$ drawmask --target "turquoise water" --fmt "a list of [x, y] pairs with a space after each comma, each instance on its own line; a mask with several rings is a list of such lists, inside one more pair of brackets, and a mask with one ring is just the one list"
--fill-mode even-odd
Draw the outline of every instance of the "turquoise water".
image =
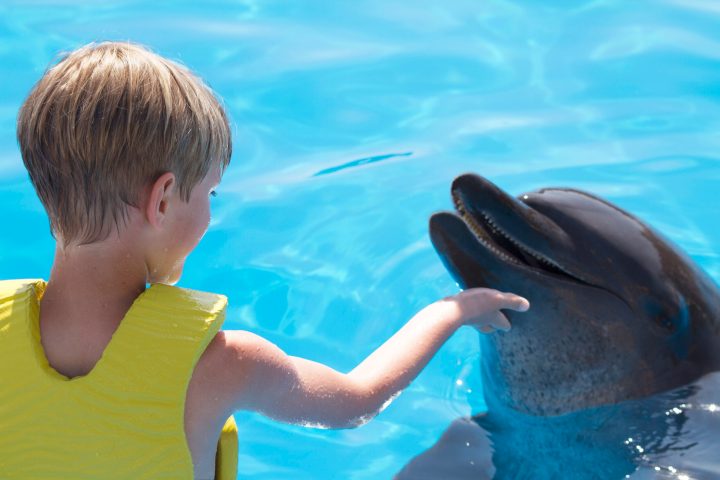
[[[417, 2], [371, 0], [364, 2], [256, 2], [252, 1], [172, 2], [3, 2], [0, 6], [0, 207], [5, 226], [0, 241], [0, 278], [48, 277], [53, 248], [46, 219], [23, 170], [14, 136], [14, 120], [21, 101], [56, 53], [95, 40], [133, 40], [192, 67], [223, 97], [236, 127], [233, 160], [214, 201], [214, 218], [206, 237], [188, 260], [181, 286], [224, 293], [232, 301], [226, 328], [246, 328], [273, 340], [289, 353], [323, 362], [343, 371], [351, 369], [425, 304], [457, 290], [428, 242], [427, 217], [434, 211], [451, 208], [448, 189], [454, 175], [476, 170], [515, 194], [543, 186], [570, 186], [596, 192], [641, 217], [683, 247], [715, 280], [720, 280], [718, 203], [715, 195], [720, 184], [720, 9], [715, 1], [587, 1], [548, 7], [547, 2]], [[414, 456], [431, 446], [454, 418], [483, 410], [476, 334], [469, 330], [456, 333], [418, 379], [369, 425], [354, 430], [326, 431], [279, 424], [251, 414], [239, 412], [241, 478], [389, 478]]]

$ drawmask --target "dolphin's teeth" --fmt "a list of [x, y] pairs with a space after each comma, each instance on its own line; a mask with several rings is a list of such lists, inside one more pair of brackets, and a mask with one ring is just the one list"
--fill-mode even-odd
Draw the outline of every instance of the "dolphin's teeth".
[[509, 256], [497, 248], [491, 243], [486, 240], [481, 232], [483, 230], [474, 222], [471, 226], [471, 230], [475, 233], [478, 240], [487, 248], [493, 252], [498, 256], [509, 262], [520, 265], [514, 258]]
[[[475, 235], [480, 243], [493, 252], [493, 253], [507, 262], [523, 267], [523, 263], [502, 251], [495, 246], [487, 236], [485, 229], [479, 225], [477, 221], [473, 216], [468, 214], [462, 201], [459, 197], [453, 195], [453, 202], [456, 209]], [[485, 212], [479, 212], [485, 223], [492, 229], [493, 233], [500, 235], [519, 249], [524, 252], [529, 254], [539, 261], [567, 275], [583, 282], [588, 283], [585, 279], [575, 273], [571, 273], [554, 261], [514, 239], [497, 225], [494, 219]]]
[[508, 255], [493, 245], [486, 236], [487, 235], [484, 230], [473, 217], [467, 214], [463, 204], [458, 199], [454, 199], [455, 206], [458, 211], [476, 237], [479, 242], [493, 253], [507, 262], [517, 265], [522, 265], [516, 259]]
[[568, 275], [587, 283], [587, 281], [582, 277], [574, 273], [569, 272], [558, 263], [542, 255], [530, 248], [523, 244], [522, 244], [511, 237], [502, 230], [498, 229], [497, 231], [501, 234], [510, 242], [520, 249], [530, 254], [535, 258], [540, 261]]

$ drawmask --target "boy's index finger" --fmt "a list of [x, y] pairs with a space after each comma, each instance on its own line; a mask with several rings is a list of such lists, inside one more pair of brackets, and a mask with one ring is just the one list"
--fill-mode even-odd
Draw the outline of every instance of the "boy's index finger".
[[529, 301], [523, 297], [510, 293], [504, 293], [503, 304], [500, 308], [523, 312], [528, 310], [530, 306]]

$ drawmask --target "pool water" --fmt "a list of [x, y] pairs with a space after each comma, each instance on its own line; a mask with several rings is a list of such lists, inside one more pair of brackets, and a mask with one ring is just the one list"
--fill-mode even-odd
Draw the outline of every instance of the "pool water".
[[[46, 218], [23, 169], [14, 135], [15, 117], [22, 100], [56, 53], [95, 40], [132, 40], [189, 66], [207, 80], [224, 100], [234, 123], [234, 155], [214, 202], [211, 229], [188, 261], [180, 286], [226, 294], [231, 301], [226, 328], [249, 329], [272, 340], [288, 352], [349, 371], [424, 305], [458, 290], [431, 247], [426, 225], [431, 212], [451, 208], [449, 185], [454, 176], [467, 171], [479, 172], [514, 194], [545, 186], [572, 186], [601, 195], [637, 215], [680, 245], [714, 278], [720, 281], [720, 227], [717, 196], [720, 174], [720, 8], [713, 0], [583, 1], [553, 6], [537, 1], [400, 1], [330, 2], [316, 1], [104, 2], [11, 0], [0, 4], [0, 210], [4, 225], [0, 239], [0, 278], [48, 277], [54, 249]], [[447, 343], [416, 381], [370, 424], [354, 430], [331, 431], [284, 425], [247, 412], [236, 413], [240, 434], [240, 479], [389, 479], [412, 458], [432, 445], [453, 419], [484, 410], [477, 333], [466, 328]]]

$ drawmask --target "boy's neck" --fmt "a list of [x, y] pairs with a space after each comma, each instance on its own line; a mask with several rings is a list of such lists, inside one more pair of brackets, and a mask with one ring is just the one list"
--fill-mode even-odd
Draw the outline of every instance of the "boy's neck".
[[60, 245], [56, 245], [55, 256], [46, 291], [41, 302], [41, 308], [52, 315], [53, 311], [60, 313], [69, 321], [86, 321], [90, 318], [105, 318], [111, 321], [118, 322], [139, 294], [145, 290], [147, 275], [146, 263], [142, 252], [133, 250], [116, 239], [63, 249]]

